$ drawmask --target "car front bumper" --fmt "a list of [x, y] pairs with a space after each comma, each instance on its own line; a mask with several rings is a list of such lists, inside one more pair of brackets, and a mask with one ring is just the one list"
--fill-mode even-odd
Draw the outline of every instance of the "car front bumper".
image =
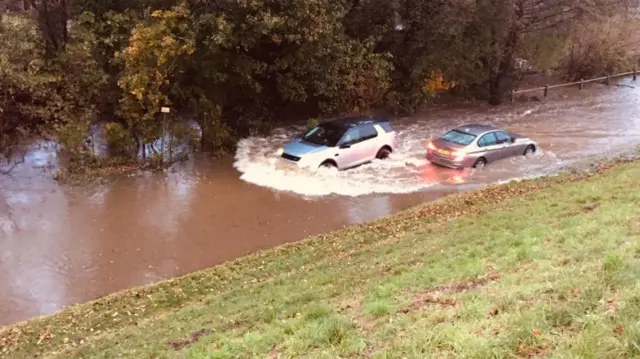
[[[289, 170], [304, 169], [311, 169], [318, 168], [319, 164], [314, 158], [289, 156], [283, 156], [281, 155], [278, 159], [276, 165], [277, 169]], [[297, 161], [293, 159], [298, 159]]]
[[276, 167], [277, 169], [286, 170], [300, 169], [302, 166], [299, 165], [299, 162], [295, 162], [284, 158], [279, 158], [276, 163]]

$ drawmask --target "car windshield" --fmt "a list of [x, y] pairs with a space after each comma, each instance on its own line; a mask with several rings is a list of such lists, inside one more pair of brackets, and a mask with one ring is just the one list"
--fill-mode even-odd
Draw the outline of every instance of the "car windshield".
[[313, 128], [307, 132], [302, 136], [302, 140], [310, 143], [332, 147], [335, 147], [343, 135], [345, 131], [345, 129], [329, 124], [322, 124]]
[[441, 137], [441, 139], [451, 143], [462, 145], [470, 145], [477, 136], [467, 133], [456, 130], [451, 130]]

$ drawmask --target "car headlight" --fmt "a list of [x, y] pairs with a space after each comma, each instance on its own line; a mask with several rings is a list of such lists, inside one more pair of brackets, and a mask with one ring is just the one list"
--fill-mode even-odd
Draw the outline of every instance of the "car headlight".
[[277, 156], [281, 156], [282, 155], [284, 151], [283, 148], [279, 148], [276, 152], [276, 153]]
[[319, 166], [319, 157], [315, 154], [309, 154], [302, 156], [300, 160], [297, 163], [299, 167], [306, 168], [315, 168]]
[[298, 162], [297, 160], [297, 165], [301, 167], [305, 167], [309, 165], [310, 160], [310, 156], [306, 155], [308, 156], [302, 156]]

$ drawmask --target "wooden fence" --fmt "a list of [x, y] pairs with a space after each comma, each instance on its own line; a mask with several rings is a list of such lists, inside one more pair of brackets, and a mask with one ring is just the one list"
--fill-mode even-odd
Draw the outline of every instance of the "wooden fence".
[[526, 93], [532, 92], [543, 91], [545, 97], [547, 96], [550, 89], [565, 87], [574, 86], [578, 85], [580, 90], [582, 90], [584, 84], [594, 82], [605, 81], [606, 85], [611, 85], [611, 79], [633, 75], [633, 80], [636, 81], [638, 73], [637, 69], [634, 69], [633, 71], [621, 73], [613, 75], [609, 75], [601, 77], [561, 84], [551, 85], [546, 85], [542, 87], [520, 90], [515, 90], [511, 92], [511, 103], [515, 102], [516, 95]]

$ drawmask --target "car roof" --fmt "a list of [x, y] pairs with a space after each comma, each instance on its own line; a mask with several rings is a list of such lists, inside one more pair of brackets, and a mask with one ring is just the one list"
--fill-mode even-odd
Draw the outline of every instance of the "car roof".
[[374, 124], [379, 123], [388, 122], [388, 119], [378, 116], [352, 116], [348, 117], [345, 117], [334, 119], [324, 123], [333, 125], [345, 128], [351, 128], [360, 126], [368, 124]]
[[493, 131], [500, 130], [500, 129], [493, 126], [481, 124], [466, 124], [468, 125], [464, 125], [456, 127], [455, 130], [475, 135], [477, 136], [489, 131]]

